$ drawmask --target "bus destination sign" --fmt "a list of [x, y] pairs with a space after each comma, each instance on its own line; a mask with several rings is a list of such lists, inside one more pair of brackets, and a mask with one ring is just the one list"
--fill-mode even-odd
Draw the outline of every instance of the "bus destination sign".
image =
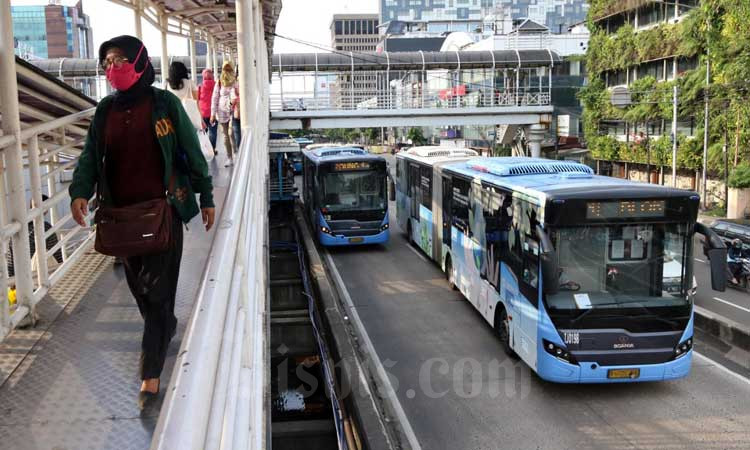
[[639, 200], [637, 201], [618, 201], [596, 202], [587, 202], [586, 219], [610, 219], [633, 218], [659, 217], [665, 215], [665, 200]]
[[369, 162], [363, 162], [347, 162], [335, 163], [333, 167], [333, 171], [342, 171], [359, 170], [363, 170], [370, 169], [371, 167]]

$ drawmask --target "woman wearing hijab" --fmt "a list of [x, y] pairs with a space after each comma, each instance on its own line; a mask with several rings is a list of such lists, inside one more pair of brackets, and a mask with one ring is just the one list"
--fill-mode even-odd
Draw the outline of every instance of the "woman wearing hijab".
[[223, 63], [219, 82], [215, 85], [212, 98], [211, 117], [210, 123], [214, 123], [218, 122], [221, 126], [224, 137], [224, 142], [227, 152], [228, 159], [227, 166], [233, 165], [233, 156], [237, 149], [238, 142], [235, 141], [232, 131], [230, 128], [230, 123], [233, 118], [233, 112], [239, 96], [239, 92], [233, 65], [229, 60]]
[[[140, 363], [141, 386], [138, 398], [140, 407], [157, 396], [168, 345], [176, 331], [177, 319], [173, 313], [182, 251], [182, 225], [201, 212], [206, 230], [210, 229], [214, 220], [214, 208], [211, 178], [193, 126], [176, 95], [151, 86], [156, 76], [142, 41], [130, 36], [119, 36], [102, 44], [99, 50], [99, 62], [115, 92], [99, 102], [69, 189], [73, 219], [82, 226], [87, 226], [88, 201], [97, 190], [101, 199], [100, 206], [119, 208], [159, 198], [166, 198], [172, 209], [169, 249], [163, 253], [123, 258], [126, 280], [145, 322]], [[200, 194], [200, 210], [194, 194]]]
[[215, 121], [211, 122], [211, 115], [212, 97], [214, 89], [216, 83], [214, 79], [213, 71], [210, 69], [204, 69], [202, 73], [203, 82], [198, 86], [198, 102], [204, 126], [208, 131], [208, 135], [211, 146], [215, 155], [217, 154], [216, 147], [218, 125]]

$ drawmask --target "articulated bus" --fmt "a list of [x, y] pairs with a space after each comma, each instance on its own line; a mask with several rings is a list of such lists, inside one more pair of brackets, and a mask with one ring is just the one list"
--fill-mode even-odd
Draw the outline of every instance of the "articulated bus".
[[[691, 366], [693, 338], [693, 237], [696, 232], [704, 235], [710, 248], [712, 289], [725, 290], [726, 247], [708, 227], [696, 222], [699, 198], [695, 192], [594, 175], [590, 167], [574, 162], [527, 158], [478, 158], [437, 166], [425, 159], [403, 152], [397, 155], [399, 203], [397, 212], [399, 223], [407, 231], [419, 228], [431, 235], [432, 245], [419, 246], [442, 267], [451, 285], [457, 288], [495, 329], [506, 352], [523, 360], [543, 379], [567, 383], [598, 383], [667, 380], [687, 376]], [[431, 212], [416, 218], [412, 212], [414, 199]], [[416, 224], [431, 219], [431, 225]]]
[[388, 200], [386, 196], [387, 164], [383, 157], [373, 155], [362, 149], [346, 147], [323, 147], [312, 150], [303, 150], [303, 193], [306, 213], [321, 244], [328, 246], [339, 246], [386, 243], [389, 236]]
[[[430, 146], [419, 146], [397, 153], [396, 189], [397, 219], [400, 227], [407, 232], [407, 236], [410, 243], [414, 243], [435, 260], [441, 260], [441, 241], [439, 233], [443, 231], [433, 227], [433, 213], [432, 198], [442, 198], [442, 184], [432, 182], [441, 180], [441, 168], [446, 164], [469, 160], [477, 157], [478, 153], [474, 150], [450, 147]], [[439, 217], [435, 222], [439, 223], [446, 219]]]

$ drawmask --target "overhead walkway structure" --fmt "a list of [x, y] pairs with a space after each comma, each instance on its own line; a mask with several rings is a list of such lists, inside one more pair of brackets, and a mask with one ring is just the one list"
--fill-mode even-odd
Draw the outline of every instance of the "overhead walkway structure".
[[[14, 57], [10, 0], [0, 0], [0, 206], [0, 402], [3, 406], [0, 447], [19, 449], [53, 448], [258, 449], [269, 447], [267, 305], [268, 299], [267, 226], [268, 130], [270, 51], [281, 0], [229, 0], [219, 3], [212, 0], [112, 0], [135, 11], [137, 36], [143, 19], [155, 25], [162, 32], [162, 71], [166, 63], [166, 36], [174, 33], [192, 40], [207, 39], [214, 54], [238, 60], [243, 138], [234, 168], [224, 168], [220, 157], [212, 161], [218, 216], [213, 233], [203, 233], [198, 219], [187, 231], [176, 310], [180, 324], [163, 375], [159, 405], [139, 413], [135, 407], [139, 383], [137, 372], [142, 323], [123, 278], [122, 269], [92, 250], [94, 227], [80, 227], [71, 220], [67, 187], [81, 150], [96, 103], [35, 66]], [[13, 304], [5, 296], [13, 286]]]
[[271, 112], [271, 128], [277, 129], [403, 126], [406, 122], [411, 126], [486, 125], [524, 125], [535, 133], [546, 128], [552, 112], [552, 70], [562, 62], [560, 56], [549, 50], [493, 50], [489, 51], [408, 52], [359, 53], [335, 51], [327, 53], [274, 54], [272, 61]]

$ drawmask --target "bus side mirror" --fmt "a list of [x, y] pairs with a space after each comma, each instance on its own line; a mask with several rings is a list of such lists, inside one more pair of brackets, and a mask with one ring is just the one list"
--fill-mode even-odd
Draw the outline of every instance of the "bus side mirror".
[[559, 289], [559, 270], [556, 252], [549, 236], [545, 230], [540, 225], [536, 225], [536, 231], [540, 244], [540, 261], [542, 272], [542, 284], [544, 293], [553, 295], [557, 293]]
[[394, 180], [390, 177], [388, 177], [389, 198], [389, 201], [395, 201], [396, 199], [396, 188]]
[[706, 244], [708, 248], [707, 255], [709, 259], [711, 274], [711, 281], [712, 289], [720, 292], [724, 292], [726, 288], [727, 278], [727, 251], [726, 246], [722, 240], [712, 229], [701, 223], [697, 222], [695, 225], [695, 232], [702, 234], [705, 238]]

